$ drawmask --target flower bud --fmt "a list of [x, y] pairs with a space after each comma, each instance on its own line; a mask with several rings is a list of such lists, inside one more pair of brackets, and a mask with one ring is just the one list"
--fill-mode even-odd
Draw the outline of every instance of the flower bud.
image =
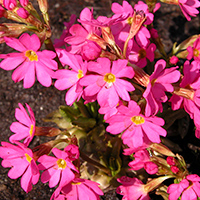
[[29, 14], [27, 10], [23, 8], [19, 8], [17, 11], [18, 16], [24, 19], [28, 18]]
[[176, 159], [174, 157], [168, 156], [167, 159], [167, 163], [171, 166], [177, 165], [176, 164]]
[[176, 65], [179, 60], [174, 54], [171, 58], [170, 56], [170, 61], [169, 59], [170, 64]]
[[179, 172], [179, 168], [176, 166], [171, 166], [171, 168], [170, 168], [173, 173], [176, 174]]
[[30, 0], [19, 0], [20, 4], [24, 7], [26, 7], [28, 5], [29, 1]]
[[151, 37], [154, 39], [156, 39], [160, 36], [158, 36], [158, 31], [156, 29], [152, 28], [150, 30]]
[[13, 10], [17, 5], [17, 1], [15, 0], [5, 0], [3, 1], [3, 5], [6, 9], [10, 10]]
[[158, 166], [153, 162], [147, 162], [144, 164], [144, 168], [148, 174], [156, 174], [158, 171]]
[[96, 43], [92, 41], [90, 41], [82, 47], [82, 53], [81, 51], [84, 60], [88, 61], [90, 60], [94, 60], [99, 57], [100, 53], [101, 53], [101, 49], [99, 45]]

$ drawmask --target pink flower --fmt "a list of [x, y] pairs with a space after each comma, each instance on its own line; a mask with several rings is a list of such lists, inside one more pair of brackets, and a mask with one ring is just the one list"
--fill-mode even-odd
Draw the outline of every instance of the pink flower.
[[29, 1], [30, 0], [19, 0], [20, 4], [24, 7], [28, 5]]
[[7, 9], [9, 10], [13, 10], [17, 5], [17, 1], [15, 0], [3, 0], [3, 6]]
[[91, 200], [100, 200], [99, 195], [103, 195], [103, 193], [99, 187], [98, 186], [99, 184], [90, 180], [78, 178], [75, 178], [72, 182], [65, 184], [62, 188], [58, 188], [57, 191], [54, 192], [51, 198], [51, 200], [53, 199], [56, 200], [65, 200], [63, 199], [72, 200], [86, 200], [84, 199]]
[[156, 49], [156, 45], [153, 43], [147, 42], [149, 43], [145, 46], [142, 46], [142, 47], [138, 45], [137, 44], [134, 40], [132, 50], [130, 52], [128, 57], [130, 62], [131, 62], [137, 65], [137, 66], [142, 68], [146, 66], [147, 64], [147, 59], [151, 62], [153, 62], [154, 58], [154, 52]]
[[175, 65], [177, 64], [179, 60], [178, 57], [177, 58], [174, 54], [172, 57], [170, 57], [169, 63]]
[[149, 117], [143, 116], [145, 115], [140, 114], [140, 108], [135, 101], [130, 101], [128, 105], [128, 107], [124, 106], [123, 105], [118, 107], [118, 113], [112, 116], [105, 122], [109, 122], [109, 125], [106, 130], [111, 133], [113, 134], [117, 134], [123, 131], [122, 137], [123, 143], [128, 145], [128, 146], [132, 148], [136, 148], [142, 146], [144, 142], [144, 140], [146, 144], [147, 139], [152, 142], [156, 143], [160, 143], [160, 135], [165, 137], [167, 133], [166, 130], [160, 127], [164, 125], [164, 120], [155, 116]]
[[144, 200], [148, 200], [150, 199], [147, 192], [144, 187], [145, 185], [139, 179], [135, 178], [131, 178], [123, 176], [122, 177], [117, 179], [117, 181], [121, 183], [122, 185], [117, 188], [116, 192], [121, 195], [123, 195], [123, 200], [133, 200], [131, 199], [138, 200], [136, 199]]
[[38, 80], [43, 86], [49, 87], [52, 82], [51, 78], [53, 74], [53, 70], [57, 70], [57, 63], [52, 59], [56, 57], [56, 55], [54, 52], [47, 50], [41, 51], [43, 52], [38, 51], [41, 45], [40, 41], [36, 33], [31, 36], [25, 33], [18, 38], [20, 39], [4, 37], [6, 44], [11, 47], [20, 52], [21, 53], [10, 53], [6, 55], [4, 54], [0, 54], [0, 58], [5, 59], [0, 63], [0, 67], [6, 70], [11, 70], [15, 69], [12, 75], [12, 79], [17, 82], [24, 80], [24, 88], [30, 88], [34, 84], [35, 80], [35, 73]]
[[121, 60], [121, 59], [114, 61], [113, 60], [112, 67], [111, 66], [111, 61], [107, 58], [99, 58], [98, 57], [97, 62], [89, 62], [88, 65], [88, 69], [91, 73], [92, 72], [96, 74], [90, 74], [85, 76], [80, 80], [80, 84], [87, 87], [84, 90], [85, 96], [92, 96], [97, 94], [97, 100], [101, 107], [108, 103], [110, 107], [114, 107], [118, 104], [119, 100], [119, 97], [126, 101], [127, 101], [131, 100], [128, 92], [135, 90], [132, 84], [125, 80], [122, 79], [125, 78], [133, 78], [134, 74], [134, 72], [132, 68], [131, 67], [127, 67], [127, 60]]
[[25, 9], [23, 8], [19, 8], [17, 11], [18, 16], [24, 19], [28, 18], [29, 14], [29, 12]]
[[178, 81], [180, 77], [180, 72], [176, 70], [177, 68], [178, 67], [173, 67], [165, 69], [166, 63], [164, 60], [159, 60], [155, 65], [155, 69], [154, 71], [150, 77], [149, 83], [143, 95], [147, 102], [145, 110], [145, 114], [146, 116], [155, 115], [158, 111], [162, 112], [163, 108], [162, 107], [162, 103], [167, 101], [167, 97], [165, 93], [165, 91], [169, 92], [173, 92], [174, 89], [171, 83], [174, 83]]
[[194, 60], [200, 61], [200, 37], [194, 42], [193, 47], [189, 46], [187, 49], [188, 52], [187, 59], [190, 60], [193, 58], [194, 58]]
[[168, 156], [166, 160], [169, 165], [172, 166], [176, 165], [176, 159], [174, 157]]
[[31, 150], [32, 149], [29, 149], [24, 145], [18, 142], [16, 142], [17, 146], [6, 142], [1, 142], [2, 147], [0, 147], [0, 157], [3, 158], [2, 165], [2, 166], [6, 168], [9, 167], [11, 168], [8, 173], [8, 176], [12, 179], [16, 179], [22, 176], [21, 179], [21, 186], [25, 192], [29, 192], [32, 188], [32, 184], [34, 184], [34, 185], [38, 182], [40, 174], [37, 166], [33, 158], [33, 154]]
[[65, 147], [64, 151], [67, 152], [68, 156], [71, 161], [73, 161], [79, 158], [79, 150], [78, 146], [77, 146], [73, 144], [70, 144], [66, 147]]
[[[148, 25], [148, 24], [152, 23], [154, 17], [152, 13], [149, 13], [148, 8], [148, 6], [144, 3], [140, 1], [139, 2], [139, 3], [134, 6], [134, 10], [132, 7], [127, 1], [123, 1], [122, 7], [121, 5], [117, 3], [113, 3], [111, 9], [115, 14], [113, 17], [116, 15], [118, 16], [121, 14], [122, 16], [126, 16], [127, 19], [121, 22], [121, 21], [115, 24], [111, 27], [112, 32], [115, 37], [116, 41], [119, 46], [119, 47], [123, 49], [123, 45], [119, 43], [124, 43], [128, 36], [128, 33], [133, 22], [134, 23], [135, 23], [133, 19], [134, 19], [134, 15], [137, 15], [137, 22], [138, 24], [139, 18], [144, 19], [145, 16], [146, 18], [144, 24]], [[135, 38], [137, 42], [140, 46], [146, 46], [148, 42], [148, 38], [150, 38], [150, 34], [148, 30], [145, 26], [141, 26], [139, 30], [135, 36]], [[131, 49], [131, 43], [130, 45], [129, 43], [130, 47]]]
[[110, 107], [108, 103], [105, 105], [99, 108], [101, 109], [98, 110], [100, 114], [104, 114], [104, 120], [106, 120], [112, 116], [113, 115], [117, 113], [118, 112], [117, 107], [124, 104], [123, 103], [121, 100], [120, 100], [116, 107]]
[[198, 61], [194, 61], [190, 64], [189, 60], [184, 63], [183, 72], [184, 76], [180, 84], [180, 87], [183, 88], [191, 88], [192, 92], [194, 93], [192, 99], [184, 98], [184, 97], [173, 94], [169, 101], [172, 103], [172, 109], [175, 110], [184, 107], [185, 111], [190, 115], [191, 119], [193, 119], [195, 124], [197, 127], [196, 132], [195, 130], [196, 137], [200, 138], [199, 137], [199, 133], [200, 125], [199, 121], [200, 115], [200, 105], [199, 101], [200, 83], [200, 72], [199, 74], [200, 65]]
[[158, 171], [158, 166], [153, 162], [148, 161], [150, 162], [145, 162], [144, 164], [144, 168], [146, 171], [148, 173], [152, 175], [152, 174], [156, 174]]
[[81, 52], [83, 59], [87, 61], [92, 60], [93, 60], [97, 59], [100, 55], [101, 51], [101, 47], [95, 42], [91, 41], [88, 41], [87, 43], [82, 46], [82, 50]]
[[68, 183], [72, 181], [75, 177], [75, 174], [71, 171], [73, 170], [77, 172], [79, 172], [78, 171], [72, 163], [70, 159], [69, 160], [69, 155], [67, 152], [60, 150], [56, 148], [54, 148], [53, 147], [52, 152], [56, 157], [54, 157], [46, 155], [41, 156], [37, 161], [41, 163], [38, 165], [39, 169], [40, 170], [44, 170], [44, 171], [41, 176], [41, 180], [44, 184], [45, 183], [49, 181], [49, 186], [50, 188], [55, 187], [59, 182], [59, 187], [62, 187], [63, 185]]
[[200, 178], [199, 176], [195, 174], [190, 174], [192, 175], [189, 175], [179, 183], [177, 184], [171, 184], [168, 188], [167, 192], [169, 193], [169, 200], [173, 200], [178, 199], [181, 195], [181, 200], [189, 200], [198, 199], [196, 198], [200, 197], [200, 185], [199, 180], [200, 182]]
[[196, 17], [196, 15], [200, 12], [196, 9], [199, 7], [200, 7], [200, 3], [199, 0], [178, 0], [178, 3], [184, 15], [189, 22], [191, 19], [190, 15], [191, 16]]
[[[82, 25], [78, 24], [73, 24], [69, 30], [70, 35], [67, 36], [64, 40], [64, 41], [70, 45], [67, 49], [68, 51], [69, 52], [75, 54], [81, 54], [82, 46], [87, 43], [87, 41], [93, 33], [98, 33], [97, 28], [91, 25], [86, 24], [82, 23]], [[86, 8], [82, 10], [80, 14], [80, 20], [85, 21], [85, 20], [90, 21], [92, 18], [93, 20], [93, 12], [91, 11], [87, 8]]]
[[179, 172], [179, 168], [176, 166], [171, 166], [170, 168], [173, 173], [176, 174]]
[[150, 161], [150, 157], [148, 152], [145, 148], [144, 150], [139, 150], [136, 152], [135, 153], [133, 156], [134, 156], [134, 160], [130, 162], [128, 163], [130, 164], [128, 164], [132, 171], [133, 170], [138, 170], [145, 167], [144, 166], [145, 163]]
[[146, 18], [146, 19], [144, 23], [146, 25], [148, 25], [152, 23], [154, 19], [154, 15], [151, 13], [150, 13], [148, 9], [148, 5], [142, 1], [138, 1], [138, 3], [134, 5], [134, 9], [137, 11], [143, 10], [145, 14]]
[[10, 130], [16, 134], [10, 136], [9, 140], [13, 143], [16, 141], [19, 141], [25, 138], [24, 143], [27, 147], [33, 138], [35, 131], [35, 119], [34, 114], [31, 108], [28, 104], [26, 104], [29, 114], [28, 114], [23, 106], [19, 102], [19, 108], [16, 108], [15, 112], [15, 116], [18, 121], [19, 122], [13, 122], [10, 127]]
[[78, 101], [81, 97], [83, 93], [83, 88], [80, 84], [80, 80], [84, 77], [87, 71], [87, 63], [83, 61], [81, 56], [71, 54], [64, 50], [61, 51], [60, 61], [65, 64], [70, 66], [71, 70], [67, 69], [62, 69], [55, 72], [54, 77], [55, 78], [57, 79], [55, 83], [55, 87], [60, 90], [62, 90], [69, 89], [66, 94], [65, 99], [67, 105], [72, 105], [76, 100]]

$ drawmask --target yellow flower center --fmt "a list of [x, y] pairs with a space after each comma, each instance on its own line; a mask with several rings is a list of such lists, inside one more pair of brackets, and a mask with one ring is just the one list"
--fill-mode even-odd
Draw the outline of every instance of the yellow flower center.
[[193, 51], [193, 55], [194, 57], [198, 57], [200, 52], [199, 51], [198, 49], [194, 49]]
[[131, 25], [133, 21], [133, 17], [128, 17], [127, 22], [130, 26]]
[[140, 49], [139, 52], [139, 57], [141, 58], [145, 58], [146, 56], [146, 50], [144, 49]]
[[142, 124], [146, 121], [145, 120], [143, 117], [139, 116], [133, 116], [131, 119], [131, 121], [137, 125]]
[[83, 71], [82, 70], [78, 70], [78, 74], [77, 75], [78, 79], [82, 78], [84, 75], [83, 76]]
[[71, 182], [72, 185], [80, 185], [82, 183], [80, 182]]
[[65, 169], [67, 165], [65, 160], [60, 158], [60, 159], [57, 160], [57, 164], [59, 169]]
[[25, 154], [26, 160], [30, 163], [32, 159], [26, 152]]
[[107, 73], [104, 77], [104, 81], [108, 82], [106, 83], [111, 83], [115, 82], [116, 79], [114, 74], [111, 73]]
[[30, 136], [34, 135], [33, 134], [33, 131], [34, 125], [31, 124], [31, 126], [29, 132]]
[[31, 50], [27, 50], [25, 53], [25, 56], [31, 61], [38, 61], [38, 57], [36, 53], [37, 52], [35, 52]]

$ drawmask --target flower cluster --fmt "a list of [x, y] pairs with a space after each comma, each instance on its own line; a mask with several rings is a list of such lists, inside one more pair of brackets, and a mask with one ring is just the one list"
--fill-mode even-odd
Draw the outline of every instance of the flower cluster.
[[[123, 1], [122, 5], [113, 2], [111, 9], [114, 14], [110, 17], [100, 16], [95, 19], [93, 15], [93, 9], [84, 8], [81, 12], [76, 24], [76, 16], [72, 15], [69, 22], [64, 23], [66, 28], [59, 39], [55, 40], [53, 45], [50, 38], [51, 36], [47, 0], [38, 0], [39, 7], [42, 14], [43, 21], [28, 0], [5, 0], [0, 3], [0, 16], [19, 22], [20, 29], [13, 23], [2, 24], [2, 29], [0, 33], [0, 42], [5, 43], [17, 51], [9, 54], [0, 54], [0, 67], [5, 70], [14, 70], [12, 78], [15, 83], [23, 80], [24, 89], [32, 87], [36, 78], [45, 88], [53, 85], [59, 90], [66, 90], [65, 99], [67, 106], [61, 106], [58, 112], [50, 119], [62, 129], [50, 127], [38, 127], [32, 109], [26, 104], [27, 111], [20, 103], [14, 114], [18, 122], [13, 122], [9, 129], [14, 133], [8, 140], [12, 143], [2, 142], [0, 149], [0, 156], [3, 160], [1, 166], [11, 168], [7, 175], [13, 179], [21, 177], [21, 187], [28, 193], [39, 180], [41, 170], [41, 181], [49, 184], [50, 188], [56, 187], [51, 199], [59, 200], [70, 199], [79, 199], [98, 200], [103, 193], [101, 189], [106, 189], [113, 181], [121, 183], [116, 192], [122, 195], [124, 200], [141, 199], [150, 199], [149, 193], [156, 189], [159, 190], [162, 182], [170, 178], [174, 178], [174, 183], [170, 185], [163, 196], [172, 199], [196, 199], [200, 197], [200, 179], [198, 175], [189, 174], [185, 162], [181, 156], [173, 154], [161, 141], [167, 136], [167, 132], [164, 128], [165, 122], [163, 115], [165, 109], [172, 110], [184, 109], [194, 121], [196, 127], [195, 136], [200, 139], [200, 93], [200, 35], [195, 35], [183, 42], [178, 46], [174, 45], [171, 52], [167, 54], [156, 30], [153, 25], [155, 12], [162, 6], [154, 1], [138, 2], [132, 7], [127, 1]], [[166, 3], [179, 5], [187, 20], [197, 15], [200, 4], [198, 0], [175, 1], [161, 0]], [[57, 137], [32, 149], [30, 145], [35, 136]], [[139, 171], [142, 167], [149, 175], [154, 175], [146, 184], [139, 180]], [[106, 177], [104, 181], [100, 180], [96, 183], [97, 177]], [[131, 170], [133, 176], [138, 175], [138, 177], [127, 177]], [[92, 171], [84, 161], [93, 165]], [[118, 178], [124, 172], [128, 175]], [[44, 42], [46, 49], [41, 51]], [[27, 31], [35, 32], [30, 36]], [[179, 65], [179, 60], [183, 62], [183, 66]], [[127, 164], [129, 168], [127, 173]]]

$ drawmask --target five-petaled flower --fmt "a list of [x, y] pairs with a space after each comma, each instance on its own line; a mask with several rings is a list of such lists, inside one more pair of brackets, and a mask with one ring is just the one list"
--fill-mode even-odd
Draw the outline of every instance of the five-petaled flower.
[[11, 168], [8, 173], [8, 176], [12, 179], [16, 179], [22, 176], [21, 179], [21, 186], [25, 192], [29, 192], [32, 188], [32, 184], [36, 184], [38, 182], [40, 174], [39, 175], [39, 170], [34, 159], [33, 158], [33, 154], [32, 150], [28, 148], [23, 144], [19, 142], [16, 142], [17, 146], [6, 142], [2, 142], [1, 144], [0, 151], [0, 157], [3, 158], [2, 165], [2, 166], [6, 168], [9, 167]]
[[19, 37], [19, 39], [14, 38], [4, 37], [6, 44], [16, 50], [21, 52], [19, 53], [0, 54], [0, 58], [5, 59], [0, 63], [0, 67], [5, 70], [11, 70], [15, 69], [12, 75], [12, 79], [17, 82], [24, 80], [23, 84], [24, 88], [28, 88], [32, 87], [35, 81], [35, 73], [38, 81], [44, 86], [47, 87], [51, 86], [52, 82], [52, 78], [54, 71], [52, 70], [57, 70], [58, 66], [57, 65], [57, 61], [53, 60], [56, 56], [56, 53], [48, 50], [38, 51], [41, 46], [41, 42], [36, 34], [30, 35], [27, 33], [25, 33]]
[[23, 106], [19, 102], [19, 108], [16, 108], [15, 112], [15, 116], [18, 121], [19, 122], [13, 122], [10, 127], [10, 130], [16, 134], [12, 135], [11, 135], [9, 139], [12, 143], [16, 141], [19, 141], [25, 138], [24, 143], [27, 147], [33, 138], [35, 131], [35, 119], [34, 114], [31, 108], [28, 104], [26, 104], [29, 114], [28, 114]]
[[84, 76], [80, 81], [81, 86], [87, 86], [84, 90], [85, 97], [86, 96], [92, 96], [97, 94], [97, 100], [100, 105], [100, 106], [104, 106], [108, 103], [110, 107], [115, 107], [119, 102], [119, 97], [126, 101], [130, 101], [130, 96], [128, 92], [133, 91], [134, 89], [133, 85], [129, 82], [123, 79], [124, 78], [133, 78], [134, 74], [134, 72], [132, 68], [127, 66], [127, 60], [121, 60], [121, 59], [114, 61], [113, 60], [112, 67], [111, 66], [111, 61], [107, 58], [99, 58], [98, 57], [97, 62], [89, 62], [88, 65], [88, 69], [91, 73], [87, 75]]
[[78, 171], [74, 165], [72, 163], [67, 152], [60, 150], [56, 148], [52, 148], [52, 153], [56, 156], [54, 157], [46, 155], [41, 156], [38, 160], [38, 162], [40, 162], [39, 166], [38, 164], [39, 170], [44, 170], [44, 171], [41, 176], [41, 180], [44, 184], [45, 183], [49, 181], [49, 187], [55, 187], [58, 183], [61, 188], [63, 185], [68, 183], [72, 181], [75, 177], [74, 171], [78, 173]]
[[117, 134], [123, 132], [122, 137], [123, 143], [128, 145], [128, 146], [132, 148], [136, 148], [142, 146], [145, 140], [146, 141], [150, 141], [156, 143], [161, 143], [160, 136], [166, 136], [167, 133], [166, 130], [160, 127], [164, 125], [164, 120], [161, 118], [155, 116], [147, 117], [140, 113], [141, 111], [140, 107], [138, 106], [136, 102], [132, 101], [130, 101], [127, 107], [123, 105], [120, 106], [116, 109], [118, 109], [118, 113], [112, 116], [105, 121], [109, 123], [109, 125], [106, 130], [111, 133], [113, 134]]

